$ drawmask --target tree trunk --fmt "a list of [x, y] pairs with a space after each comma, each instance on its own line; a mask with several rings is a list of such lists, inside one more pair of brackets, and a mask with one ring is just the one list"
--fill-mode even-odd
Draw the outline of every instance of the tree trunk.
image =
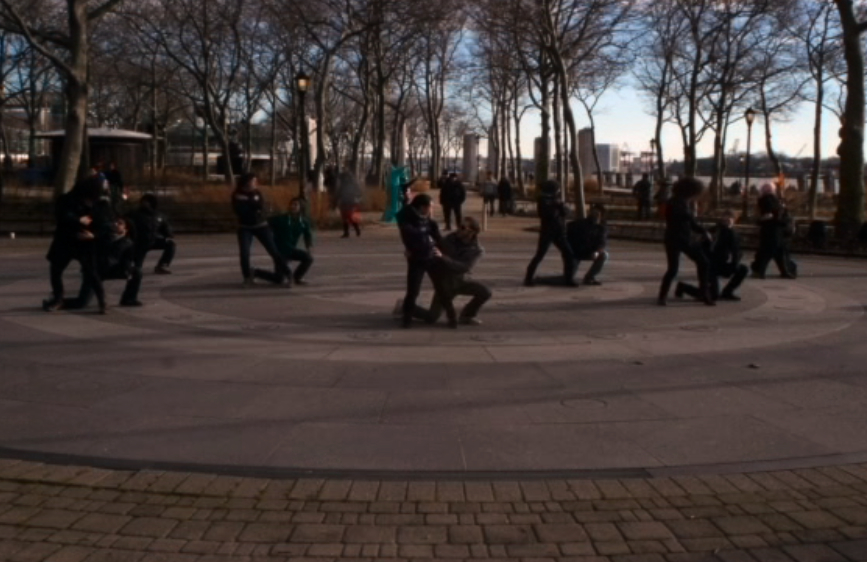
[[766, 151], [771, 162], [772, 163], [775, 175], [779, 177], [783, 172], [779, 158], [773, 147], [773, 141], [770, 114], [767, 107], [766, 98], [764, 87], [760, 88], [761, 108], [764, 121]]
[[[87, 107], [87, 86], [85, 82], [76, 77], [68, 76], [66, 85], [67, 114], [66, 118], [65, 135], [59, 164], [54, 184], [55, 195], [59, 195], [70, 190], [79, 176], [82, 152], [84, 148]], [[86, 61], [82, 64], [86, 65]]]
[[852, 0], [835, 0], [840, 15], [843, 31], [844, 53], [847, 67], [846, 98], [843, 122], [840, 132], [841, 141], [837, 151], [840, 158], [840, 189], [836, 217], [837, 237], [846, 238], [856, 233], [864, 218], [864, 157], [863, 152], [865, 113], [864, 63], [859, 25], [856, 19]]
[[516, 172], [519, 191], [522, 197], [527, 197], [527, 190], [524, 178], [524, 173], [523, 156], [521, 146], [521, 114], [519, 113], [518, 104], [519, 102], [516, 96], [513, 117], [514, 122], [516, 157], [517, 161], [516, 166]]
[[595, 124], [591, 116], [590, 121], [592, 152], [597, 176], [598, 188], [601, 194], [604, 188], [604, 177], [596, 144], [595, 131]]
[[548, 76], [543, 76], [542, 80], [541, 95], [541, 145], [535, 166], [536, 174], [535, 182], [536, 190], [536, 194], [540, 193], [541, 185], [548, 180], [549, 174], [551, 154], [550, 153], [551, 123], [551, 115], [549, 102], [550, 94], [550, 84]]
[[817, 82], [817, 97], [815, 107], [814, 131], [813, 140], [814, 144], [812, 170], [808, 195], [808, 213], [811, 221], [816, 219], [817, 213], [819, 178], [822, 152], [821, 147], [822, 120], [824, 96], [824, 82], [821, 78], [821, 70]]
[[270, 144], [270, 152], [269, 156], [270, 160], [270, 185], [275, 186], [277, 182], [277, 164], [276, 160], [277, 156], [277, 114], [276, 116], [277, 103], [276, 92], [273, 97], [272, 106]]
[[[563, 156], [564, 156], [561, 127], [562, 123], [562, 117], [564, 113], [560, 106], [560, 95], [553, 95], [553, 116], [554, 138], [555, 162], [555, 176], [558, 183], [562, 186], [564, 190], [568, 188], [564, 185], [563, 171]], [[554, 84], [554, 91], [559, 93], [559, 80], [555, 77]]]
[[202, 152], [203, 157], [202, 176], [203, 183], [207, 183], [209, 175], [208, 173], [209, 157], [209, 127], [207, 122], [203, 120], [203, 129]]

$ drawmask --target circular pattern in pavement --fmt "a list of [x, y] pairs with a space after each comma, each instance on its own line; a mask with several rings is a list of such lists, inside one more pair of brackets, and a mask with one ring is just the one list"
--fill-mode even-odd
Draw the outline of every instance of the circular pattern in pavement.
[[147, 276], [140, 309], [114, 309], [105, 318], [88, 312], [47, 314], [35, 309], [45, 282], [36, 278], [0, 284], [0, 321], [3, 325], [0, 394], [0, 444], [14, 450], [199, 466], [266, 467], [274, 469], [419, 472], [622, 471], [704, 470], [747, 463], [813, 463], [867, 451], [867, 422], [860, 413], [867, 402], [867, 385], [859, 378], [860, 359], [847, 334], [859, 333], [863, 307], [831, 266], [827, 277], [794, 282], [746, 281], [742, 302], [711, 307], [672, 298], [665, 310], [653, 304], [662, 265], [647, 247], [624, 246], [604, 272], [602, 287], [520, 286], [520, 252], [530, 253], [529, 239], [518, 249], [497, 241], [476, 274], [493, 288], [494, 298], [482, 311], [483, 326], [448, 330], [443, 323], [401, 330], [390, 312], [402, 294], [403, 266], [390, 241], [375, 240], [359, 254], [340, 253], [335, 245], [319, 252], [307, 287], [240, 286], [234, 258], [189, 257], [178, 262], [175, 276]]

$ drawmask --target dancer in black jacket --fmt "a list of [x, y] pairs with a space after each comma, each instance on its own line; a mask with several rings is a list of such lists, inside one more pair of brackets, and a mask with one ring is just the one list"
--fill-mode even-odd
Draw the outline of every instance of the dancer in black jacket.
[[[232, 206], [238, 221], [238, 238], [240, 263], [245, 286], [253, 285], [257, 277], [272, 281], [276, 281], [291, 285], [292, 281], [292, 273], [284, 258], [279, 252], [274, 241], [273, 234], [264, 214], [264, 200], [262, 194], [257, 188], [257, 179], [255, 174], [248, 173], [240, 176], [235, 190], [232, 195]], [[253, 238], [258, 239], [271, 258], [274, 264], [274, 273], [251, 269], [250, 260], [250, 251]]]
[[699, 288], [701, 299], [705, 304], [712, 306], [716, 303], [711, 297], [709, 285], [709, 259], [699, 244], [692, 242], [692, 233], [697, 233], [710, 240], [710, 234], [694, 217], [690, 207], [693, 201], [704, 189], [702, 182], [694, 178], [681, 178], [672, 186], [673, 195], [666, 203], [666, 226], [664, 242], [668, 266], [659, 289], [658, 304], [665, 307], [671, 284], [678, 274], [681, 252], [696, 264], [699, 281]]
[[537, 202], [537, 210], [540, 221], [540, 227], [537, 251], [527, 268], [524, 280], [524, 286], [534, 286], [536, 269], [543, 259], [552, 243], [560, 252], [563, 263], [563, 273], [565, 285], [577, 286], [574, 277], [576, 269], [575, 259], [567, 241], [565, 224], [566, 210], [560, 199], [560, 186], [555, 180], [548, 180], [541, 186], [541, 193]]
[[[438, 247], [442, 240], [438, 225], [430, 216], [432, 203], [430, 197], [425, 194], [419, 194], [396, 215], [407, 262], [407, 287], [402, 306], [402, 324], [404, 328], [411, 328], [413, 320], [413, 315], [424, 278], [434, 260], [442, 255]], [[446, 311], [451, 327], [457, 327], [457, 319], [453, 306], [447, 306]]]

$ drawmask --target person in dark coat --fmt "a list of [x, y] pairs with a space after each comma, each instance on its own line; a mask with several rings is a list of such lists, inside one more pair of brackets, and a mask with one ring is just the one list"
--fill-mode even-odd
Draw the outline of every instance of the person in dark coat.
[[576, 272], [582, 260], [592, 260], [592, 264], [583, 278], [583, 284], [592, 286], [602, 284], [596, 279], [610, 256], [606, 250], [607, 242], [607, 227], [604, 221], [605, 207], [600, 204], [592, 206], [587, 218], [572, 221], [567, 224], [567, 239], [574, 255], [576, 263]]
[[666, 225], [664, 240], [667, 262], [667, 270], [662, 279], [658, 297], [658, 304], [664, 307], [667, 303], [667, 297], [672, 283], [678, 274], [681, 252], [696, 264], [699, 281], [699, 290], [703, 303], [713, 306], [715, 302], [711, 296], [709, 283], [710, 271], [709, 259], [700, 244], [695, 244], [692, 240], [692, 234], [696, 233], [709, 240], [710, 236], [708, 232], [693, 216], [691, 205], [695, 199], [704, 189], [702, 182], [694, 178], [680, 178], [672, 187], [673, 196], [666, 202]]
[[[417, 301], [425, 275], [429, 272], [434, 259], [441, 257], [442, 253], [438, 247], [442, 240], [438, 225], [431, 217], [432, 200], [427, 194], [417, 194], [408, 205], [397, 214], [397, 221], [407, 261], [407, 289], [402, 304], [402, 327], [411, 328]], [[457, 318], [453, 306], [449, 303], [444, 303], [451, 327], [457, 327]], [[436, 291], [438, 281], [432, 278]]]
[[116, 163], [112, 161], [109, 164], [108, 169], [103, 172], [104, 177], [109, 185], [110, 196], [112, 205], [115, 210], [119, 209], [122, 201], [126, 199], [122, 174], [118, 169]]
[[[284, 257], [279, 252], [274, 241], [273, 234], [267, 222], [264, 212], [264, 199], [257, 187], [257, 179], [255, 174], [249, 173], [240, 176], [232, 196], [232, 206], [238, 221], [238, 236], [240, 264], [246, 287], [255, 284], [255, 279], [259, 278], [288, 285], [292, 284], [292, 273]], [[254, 237], [260, 242], [273, 261], [274, 267], [274, 273], [251, 268], [250, 261], [250, 250]]]
[[497, 194], [499, 205], [499, 214], [504, 217], [512, 212], [512, 185], [509, 179], [504, 175], [500, 180], [497, 186]]
[[138, 207], [127, 217], [133, 226], [135, 245], [135, 263], [138, 268], [142, 268], [148, 252], [152, 250], [162, 250], [162, 254], [154, 269], [154, 274], [171, 274], [170, 267], [176, 252], [176, 244], [171, 226], [165, 215], [158, 211], [158, 199], [154, 193], [146, 193], [141, 198]]
[[343, 231], [342, 238], [349, 238], [350, 226], [354, 229], [356, 236], [360, 236], [361, 232], [361, 220], [360, 207], [362, 199], [362, 190], [357, 180], [353, 174], [347, 171], [341, 171], [336, 178], [336, 188], [335, 195], [336, 203], [340, 213], [343, 226]]
[[90, 303], [93, 296], [97, 296], [100, 314], [106, 312], [104, 281], [113, 279], [126, 280], [126, 285], [120, 301], [120, 307], [138, 307], [143, 305], [138, 299], [142, 278], [141, 269], [135, 266], [135, 245], [133, 239], [134, 226], [131, 221], [117, 217], [109, 191], [105, 190], [103, 196], [93, 205], [90, 229], [94, 237], [91, 244], [97, 275], [88, 275], [82, 262], [82, 282], [78, 295], [74, 298], [63, 299], [63, 308], [72, 310], [86, 308]]
[[[721, 300], [740, 301], [740, 297], [735, 294], [749, 272], [747, 266], [740, 263], [742, 255], [738, 233], [733, 229], [734, 221], [733, 213], [729, 212], [724, 215], [717, 226], [713, 242], [706, 241], [705, 249], [710, 261], [710, 288], [712, 298]], [[675, 296], [680, 297], [685, 293], [700, 300], [702, 296], [700, 290], [695, 286], [679, 282], [675, 290]], [[722, 291], [719, 290], [719, 277], [730, 279]]]
[[672, 182], [667, 178], [657, 181], [657, 191], [654, 197], [657, 204], [657, 212], [658, 218], [665, 220], [665, 207], [668, 200], [670, 199], [672, 191]]
[[653, 187], [648, 174], [644, 173], [642, 177], [633, 187], [633, 194], [637, 202], [637, 220], [646, 220], [650, 218], [652, 205], [653, 191]]
[[[63, 273], [73, 260], [89, 262], [96, 258], [90, 247], [94, 238], [93, 233], [89, 230], [93, 221], [92, 210], [101, 193], [103, 180], [96, 175], [77, 181], [72, 190], [58, 197], [55, 203], [55, 215], [56, 227], [50, 248], [46, 256], [50, 264], [50, 276], [52, 295], [49, 299], [43, 300], [42, 307], [45, 311], [54, 311], [63, 307], [64, 297]], [[95, 273], [95, 261], [94, 268], [88, 268], [88, 273]], [[84, 262], [81, 267], [84, 271]]]
[[451, 230], [451, 225], [452, 213], [454, 216], [456, 226], [460, 224], [462, 219], [462, 205], [465, 201], [466, 197], [466, 191], [462, 183], [455, 173], [451, 173], [441, 189], [439, 197], [440, 205], [442, 206], [445, 223], [445, 231]]
[[478, 221], [471, 217], [465, 217], [457, 230], [444, 238], [442, 242], [442, 256], [433, 260], [430, 270], [430, 274], [439, 290], [434, 293], [429, 310], [416, 306], [413, 313], [414, 317], [433, 324], [441, 317], [444, 307], [453, 306], [453, 299], [460, 295], [472, 297], [462, 310], [458, 318], [458, 323], [468, 325], [480, 325], [481, 321], [476, 317], [481, 308], [492, 296], [490, 289], [469, 276], [477, 261], [484, 255], [484, 250], [478, 242], [480, 227]]
[[759, 212], [759, 246], [751, 266], [754, 277], [764, 280], [768, 264], [774, 260], [782, 278], [796, 278], [795, 272], [790, 270], [790, 263], [785, 236], [791, 227], [791, 219], [777, 195], [772, 184], [766, 183], [761, 186], [760, 190], [761, 194], [757, 201]]
[[575, 260], [566, 238], [565, 220], [566, 216], [566, 209], [560, 198], [560, 186], [555, 180], [547, 180], [541, 187], [541, 192], [537, 202], [537, 212], [540, 219], [540, 229], [537, 250], [526, 270], [524, 281], [524, 286], [534, 286], [536, 269], [552, 244], [559, 250], [563, 263], [563, 278], [566, 285], [577, 286], [574, 277], [576, 269]]

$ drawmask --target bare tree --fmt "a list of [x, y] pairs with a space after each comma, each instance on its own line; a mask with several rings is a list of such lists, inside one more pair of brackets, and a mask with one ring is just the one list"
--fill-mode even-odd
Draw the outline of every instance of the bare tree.
[[862, 14], [856, 12], [854, 0], [834, 0], [838, 10], [842, 31], [843, 50], [847, 69], [845, 110], [840, 135], [841, 141], [836, 152], [840, 157], [840, 190], [836, 215], [837, 235], [843, 237], [857, 231], [864, 218], [865, 189], [864, 182], [864, 156], [863, 152], [865, 113], [865, 89], [864, 58], [861, 39], [862, 35], [867, 29], [867, 22]]
[[67, 0], [64, 6], [45, 0], [35, 2], [22, 0], [0, 0], [0, 28], [24, 36], [32, 47], [53, 63], [64, 80], [67, 109], [66, 116], [66, 134], [54, 184], [56, 193], [60, 194], [70, 189], [80, 173], [84, 172], [81, 158], [85, 146], [88, 97], [89, 38], [92, 26], [102, 17], [119, 5], [123, 0], [104, 0], [98, 3], [87, 0]]

